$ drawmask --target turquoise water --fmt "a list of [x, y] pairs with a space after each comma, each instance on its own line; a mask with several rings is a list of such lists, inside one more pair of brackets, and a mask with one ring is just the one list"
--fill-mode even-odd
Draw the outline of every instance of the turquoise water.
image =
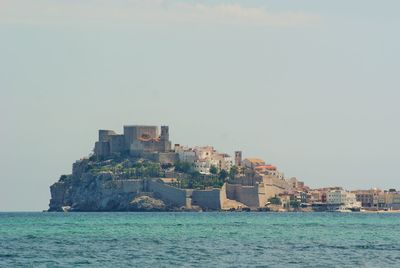
[[187, 267], [400, 267], [400, 214], [314, 213], [0, 213], [0, 267]]

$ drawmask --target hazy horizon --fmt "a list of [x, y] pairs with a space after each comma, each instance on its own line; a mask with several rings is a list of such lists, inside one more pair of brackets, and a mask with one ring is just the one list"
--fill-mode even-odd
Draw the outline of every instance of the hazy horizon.
[[0, 108], [2, 128], [1, 140], [0, 211], [26, 211], [47, 209], [50, 196], [49, 188], [61, 175], [70, 173], [73, 162], [90, 153], [97, 138], [97, 129], [112, 129], [121, 134], [125, 124], [169, 125], [171, 142], [187, 145], [213, 145], [217, 150], [231, 154], [236, 150], [242, 150], [244, 157], [259, 157], [275, 165], [289, 177], [296, 177], [310, 187], [341, 186], [347, 189], [400, 188], [396, 162], [400, 159], [400, 126], [396, 122], [400, 114], [399, 99], [400, 39], [398, 35], [400, 1], [375, 2], [366, 0], [323, 2], [317, 0], [297, 1], [141, 1], [133, 0], [99, 1], [2, 0], [0, 4]]

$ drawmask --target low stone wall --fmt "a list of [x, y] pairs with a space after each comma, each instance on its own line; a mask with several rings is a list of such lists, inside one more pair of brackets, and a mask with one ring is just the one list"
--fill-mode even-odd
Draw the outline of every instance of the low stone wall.
[[158, 180], [150, 180], [147, 185], [148, 189], [146, 190], [153, 192], [158, 196], [165, 202], [171, 204], [175, 206], [181, 207], [186, 205], [186, 192], [184, 189], [180, 189], [172, 186], [170, 186]]
[[192, 195], [192, 205], [200, 206], [201, 208], [206, 209], [217, 210], [221, 209], [220, 190], [221, 189], [212, 189], [210, 190], [193, 190]]

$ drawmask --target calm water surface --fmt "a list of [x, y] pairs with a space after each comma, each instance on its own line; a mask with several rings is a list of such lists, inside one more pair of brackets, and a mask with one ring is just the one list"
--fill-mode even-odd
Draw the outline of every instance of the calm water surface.
[[0, 267], [197, 267], [400, 267], [400, 214], [314, 213], [0, 213]]

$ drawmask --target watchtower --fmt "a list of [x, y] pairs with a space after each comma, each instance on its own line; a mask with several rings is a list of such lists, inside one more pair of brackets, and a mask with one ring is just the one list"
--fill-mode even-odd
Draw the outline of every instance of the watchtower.
[[242, 163], [242, 151], [235, 151], [235, 166], [240, 167], [241, 167]]
[[163, 141], [169, 141], [169, 127], [167, 126], [161, 126], [161, 131], [160, 140]]

